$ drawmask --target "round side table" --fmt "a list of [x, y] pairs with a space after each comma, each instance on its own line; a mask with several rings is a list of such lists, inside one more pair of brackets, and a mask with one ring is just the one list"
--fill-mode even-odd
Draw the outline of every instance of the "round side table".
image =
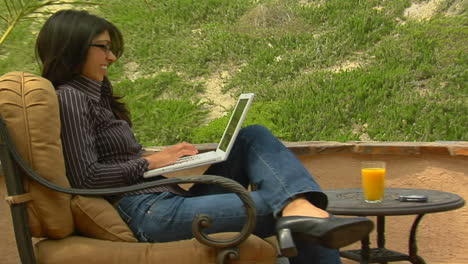
[[[369, 236], [361, 241], [361, 249], [357, 250], [340, 251], [342, 257], [362, 263], [385, 263], [395, 261], [402, 261], [407, 260], [414, 264], [424, 264], [426, 263], [422, 257], [417, 254], [416, 232], [419, 223], [425, 214], [453, 210], [462, 207], [465, 203], [464, 199], [456, 194], [452, 193], [433, 190], [421, 189], [395, 188], [385, 188], [384, 200], [380, 203], [365, 203], [362, 189], [357, 188], [355, 189], [346, 189], [324, 190], [329, 199], [329, 205], [327, 211], [333, 214], [338, 215], [369, 216], [377, 216], [377, 248], [370, 248], [370, 243]], [[418, 215], [414, 221], [410, 232], [409, 243], [409, 253], [406, 254], [389, 250], [385, 248], [385, 216], [396, 216], [397, 215]], [[412, 195], [410, 194], [425, 195], [429, 198], [427, 202], [400, 202], [398, 198], [401, 195]]]

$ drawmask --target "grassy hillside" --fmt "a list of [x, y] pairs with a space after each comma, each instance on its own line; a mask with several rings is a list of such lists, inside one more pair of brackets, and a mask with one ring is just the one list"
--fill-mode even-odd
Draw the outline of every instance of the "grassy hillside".
[[[112, 67], [110, 75], [117, 92], [126, 95], [125, 99], [132, 111], [136, 135], [144, 145], [170, 144], [183, 140], [199, 143], [216, 141], [227, 120], [222, 114], [230, 109], [235, 98], [240, 92], [254, 92], [257, 96], [246, 122], [267, 125], [278, 137], [289, 141], [312, 140], [334, 140], [339, 141], [362, 140], [406, 141], [468, 140], [468, 54], [468, 17], [466, 13], [468, 0], [429, 1], [387, 0], [208, 0], [204, 1], [188, 0], [150, 1], [150, 9], [143, 1], [109, 0], [91, 11], [107, 18], [120, 27], [126, 38], [125, 55]], [[39, 23], [23, 23], [13, 34], [4, 46], [0, 47], [0, 73], [18, 69], [36, 71], [32, 47]]]

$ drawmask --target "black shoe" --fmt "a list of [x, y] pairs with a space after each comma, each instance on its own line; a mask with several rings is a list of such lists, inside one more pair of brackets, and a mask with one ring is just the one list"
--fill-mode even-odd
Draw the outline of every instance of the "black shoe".
[[315, 242], [325, 247], [334, 249], [342, 247], [363, 239], [373, 230], [374, 225], [372, 221], [364, 217], [344, 218], [339, 218], [331, 215], [327, 218], [321, 218], [301, 216], [291, 216], [281, 217], [276, 224], [276, 229], [278, 233], [278, 238], [282, 252], [286, 256], [294, 256], [297, 252], [294, 245], [293, 238], [299, 241]]

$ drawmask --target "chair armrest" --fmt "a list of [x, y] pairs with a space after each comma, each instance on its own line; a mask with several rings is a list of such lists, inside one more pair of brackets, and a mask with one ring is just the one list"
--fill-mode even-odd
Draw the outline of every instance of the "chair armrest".
[[197, 215], [193, 221], [192, 226], [192, 231], [195, 238], [200, 242], [208, 246], [218, 248], [230, 248], [235, 247], [247, 239], [255, 227], [256, 219], [255, 205], [248, 191], [240, 184], [232, 180], [223, 177], [210, 175], [191, 176], [187, 177], [179, 178], [162, 179], [157, 181], [147, 182], [130, 186], [115, 188], [87, 189], [73, 188], [68, 188], [60, 186], [38, 175], [21, 157], [17, 151], [9, 135], [4, 121], [0, 116], [0, 134], [1, 138], [12, 158], [20, 169], [33, 180], [46, 187], [55, 191], [65, 193], [76, 195], [91, 196], [103, 196], [120, 194], [135, 191], [152, 187], [190, 183], [216, 184], [220, 185], [228, 191], [235, 193], [241, 200], [246, 210], [247, 218], [247, 222], [243, 227], [239, 235], [231, 239], [217, 240], [211, 238], [202, 231], [211, 225], [211, 220], [208, 215]]

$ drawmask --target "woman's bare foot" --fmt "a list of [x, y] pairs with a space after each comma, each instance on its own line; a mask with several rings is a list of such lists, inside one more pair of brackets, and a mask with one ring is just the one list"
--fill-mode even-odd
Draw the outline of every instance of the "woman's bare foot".
[[325, 218], [329, 217], [329, 213], [325, 211], [317, 207], [316, 207], [312, 204], [305, 198], [301, 196], [300, 196], [287, 205], [285, 207], [282, 212], [282, 216], [307, 216], [312, 217]]

